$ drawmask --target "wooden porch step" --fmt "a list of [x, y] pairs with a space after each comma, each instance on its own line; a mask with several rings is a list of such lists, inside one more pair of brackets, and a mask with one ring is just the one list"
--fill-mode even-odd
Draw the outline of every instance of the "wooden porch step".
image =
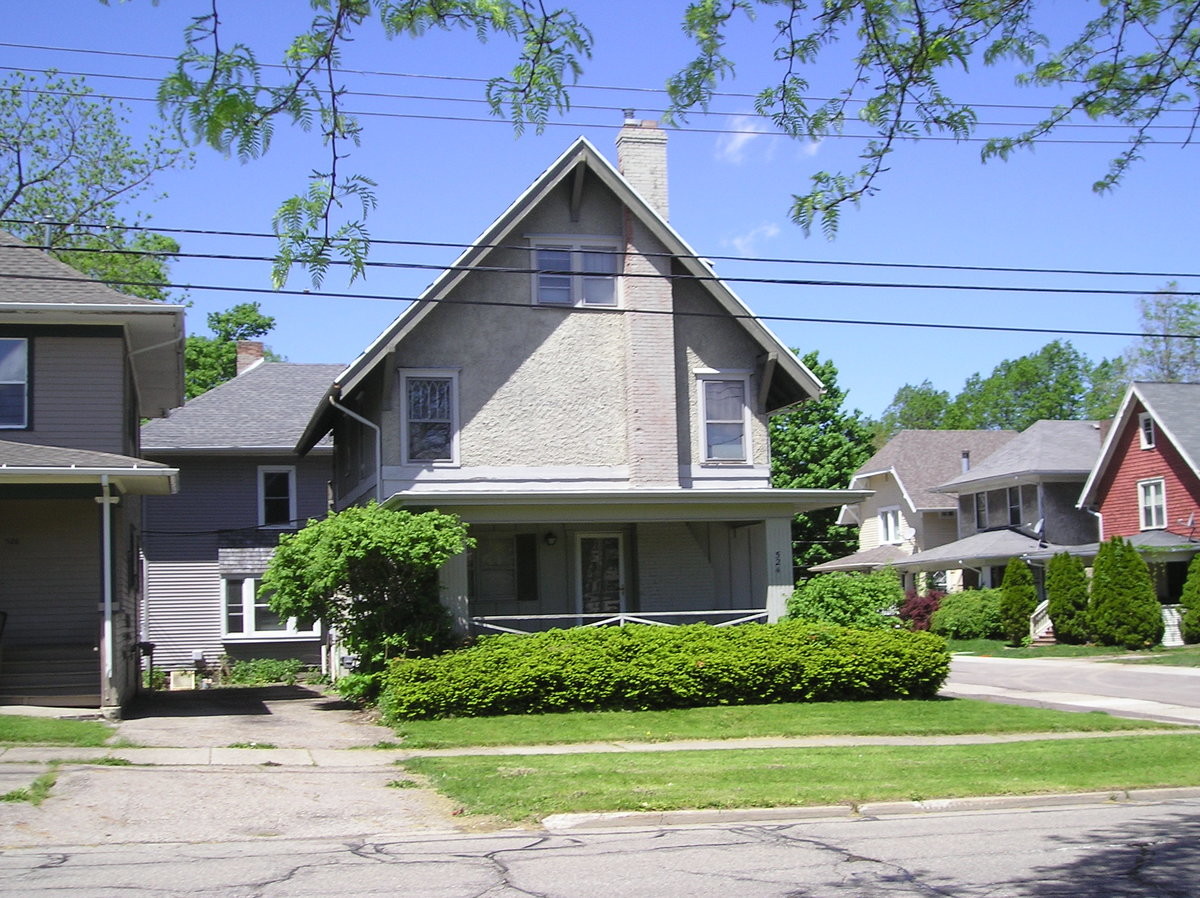
[[1030, 646], [1046, 646], [1058, 644], [1052, 626], [1043, 633], [1031, 641]]

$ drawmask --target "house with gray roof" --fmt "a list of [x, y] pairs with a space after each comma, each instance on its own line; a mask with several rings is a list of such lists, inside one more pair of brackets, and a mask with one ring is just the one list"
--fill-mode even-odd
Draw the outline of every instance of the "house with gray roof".
[[628, 621], [725, 623], [779, 619], [793, 588], [791, 526], [794, 515], [862, 497], [843, 490], [775, 489], [770, 485], [769, 416], [822, 393], [819, 380], [743, 303], [668, 222], [666, 131], [630, 116], [619, 131], [615, 167], [586, 139], [575, 140], [330, 386], [300, 441], [301, 452], [333, 432], [336, 458], [333, 499], [338, 509], [377, 498], [388, 509], [438, 509], [467, 521], [476, 547], [449, 560], [439, 573], [443, 599], [463, 631], [523, 630]]
[[[816, 572], [873, 570], [900, 562], [914, 555], [954, 541], [958, 535], [958, 501], [952, 496], [936, 489], [940, 484], [979, 465], [1017, 436], [1015, 431], [955, 430], [901, 430], [853, 474], [848, 488], [873, 492], [859, 503], [843, 506], [837, 523], [859, 527], [859, 550], [851, 555], [828, 561], [811, 568]], [[937, 588], [952, 589], [962, 588], [958, 570], [930, 567], [928, 581]]]
[[1095, 541], [1098, 530], [1094, 516], [1077, 507], [1078, 494], [1099, 455], [1104, 426], [1101, 422], [1040, 420], [1008, 441], [984, 460], [931, 489], [954, 498], [957, 505], [957, 539], [902, 560], [894, 566], [902, 571], [962, 570], [964, 587], [998, 585], [1009, 558], [1046, 552]]
[[184, 307], [123, 295], [88, 278], [37, 249], [0, 232], [0, 702], [88, 708], [115, 714], [135, 695], [139, 681], [141, 507], [144, 497], [170, 494], [176, 487], [178, 471], [169, 464], [141, 458], [139, 420], [160, 417], [183, 401]]
[[239, 343], [239, 375], [193, 399], [164, 419], [147, 422], [141, 430], [145, 454], [179, 471], [179, 492], [146, 502], [144, 524], [145, 588], [145, 640], [154, 646], [153, 664], [160, 669], [215, 668], [223, 659], [298, 658], [311, 665], [323, 664], [325, 637], [320, 624], [305, 626], [272, 614], [258, 584], [281, 534], [293, 532], [309, 519], [327, 513], [332, 449], [331, 441], [320, 441], [302, 458], [292, 451], [312, 412], [343, 366], [262, 361], [261, 343]]
[[1168, 627], [1163, 642], [1169, 644], [1178, 640], [1178, 604], [1190, 560], [1200, 551], [1200, 414], [1200, 384], [1135, 382], [1129, 387], [1078, 501], [1081, 508], [1092, 512], [1099, 521], [1099, 540], [1120, 536], [1132, 543], [1148, 562]]

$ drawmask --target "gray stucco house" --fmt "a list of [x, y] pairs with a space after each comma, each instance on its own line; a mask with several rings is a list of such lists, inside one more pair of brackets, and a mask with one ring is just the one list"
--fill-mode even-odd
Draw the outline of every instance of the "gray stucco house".
[[463, 630], [522, 630], [626, 620], [665, 622], [776, 620], [793, 588], [790, 525], [794, 515], [866, 495], [839, 490], [780, 490], [769, 487], [768, 416], [820, 394], [818, 379], [743, 304], [668, 223], [666, 135], [654, 122], [628, 120], [618, 135], [619, 171], [585, 139], [576, 140], [353, 364], [337, 374], [298, 443], [308, 453], [332, 432], [335, 446], [334, 503], [339, 508], [376, 499], [389, 507], [454, 513], [468, 522], [478, 548], [447, 563], [440, 574], [444, 598]]
[[142, 429], [142, 446], [147, 456], [179, 470], [180, 487], [177, 495], [152, 498], [145, 503], [145, 638], [154, 645], [154, 665], [165, 670], [217, 666], [222, 658], [299, 658], [307, 664], [325, 666], [325, 636], [320, 626], [301, 627], [272, 613], [257, 586], [280, 536], [327, 512], [332, 449], [330, 441], [319, 442], [302, 458], [292, 451], [311, 413], [342, 366], [263, 362], [261, 343], [243, 343], [239, 345], [239, 375], [188, 402], [163, 419], [147, 422]]
[[116, 714], [138, 689], [141, 497], [172, 492], [178, 472], [168, 464], [148, 462], [140, 457], [139, 422], [142, 417], [160, 417], [183, 401], [183, 307], [123, 295], [91, 280], [40, 251], [2, 233], [0, 238], [0, 479], [0, 702], [95, 708]]

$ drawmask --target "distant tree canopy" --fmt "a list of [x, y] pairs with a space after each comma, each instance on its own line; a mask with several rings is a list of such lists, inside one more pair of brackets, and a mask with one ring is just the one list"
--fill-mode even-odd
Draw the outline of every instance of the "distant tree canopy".
[[877, 444], [882, 444], [901, 429], [1004, 429], [1023, 430], [1040, 419], [1081, 420], [1111, 417], [1119, 404], [1125, 385], [1125, 368], [1121, 360], [1109, 359], [1094, 364], [1067, 341], [1055, 341], [1028, 355], [1000, 362], [989, 375], [972, 374], [956, 397], [934, 388], [929, 381], [900, 388], [874, 428]]
[[[791, 411], [772, 417], [770, 423], [772, 485], [777, 488], [822, 489], [841, 489], [846, 487], [852, 475], [873, 453], [868, 425], [861, 412], [844, 408], [846, 391], [838, 386], [836, 366], [830, 361], [821, 361], [816, 352], [808, 352], [801, 360], [824, 383], [826, 391], [820, 399], [804, 402]], [[857, 548], [857, 528], [835, 524], [840, 508], [830, 508], [799, 515], [793, 520], [793, 567], [802, 572], [814, 564], [854, 552]]]
[[1156, 292], [1139, 300], [1140, 325], [1143, 336], [1134, 342], [1126, 354], [1126, 362], [1132, 379], [1157, 382], [1200, 382], [1200, 297], [1179, 292], [1177, 283], [1172, 282]]
[[[236, 376], [237, 372], [237, 341], [249, 340], [266, 335], [275, 326], [275, 318], [262, 314], [258, 302], [238, 304], [224, 311], [209, 314], [206, 321], [213, 337], [192, 335], [187, 338], [185, 350], [185, 390], [187, 399], [191, 399]], [[263, 356], [272, 360], [278, 360], [278, 356], [268, 351]]]

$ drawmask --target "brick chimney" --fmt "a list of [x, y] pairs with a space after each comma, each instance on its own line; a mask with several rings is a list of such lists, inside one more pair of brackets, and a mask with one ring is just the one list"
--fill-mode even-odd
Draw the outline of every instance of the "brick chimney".
[[667, 136], [656, 121], [635, 119], [633, 110], [625, 110], [625, 120], [616, 140], [619, 171], [641, 196], [665, 219], [669, 217], [666, 143]]
[[241, 374], [263, 361], [264, 355], [264, 344], [259, 341], [243, 341], [236, 342], [236, 374]]

